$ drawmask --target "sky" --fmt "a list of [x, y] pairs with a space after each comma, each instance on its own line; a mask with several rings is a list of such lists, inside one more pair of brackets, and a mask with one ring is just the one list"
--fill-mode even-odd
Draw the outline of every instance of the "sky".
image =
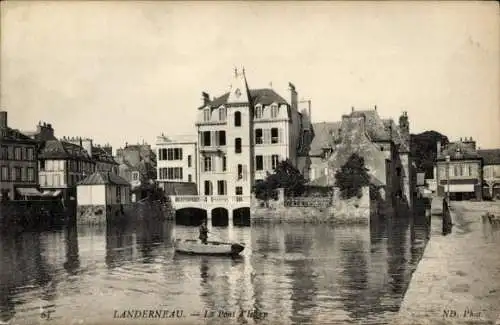
[[39, 121], [52, 123], [57, 137], [68, 136], [92, 137], [99, 144], [110, 143], [115, 148], [144, 141], [154, 145], [158, 134], [176, 135], [196, 132], [194, 125], [197, 109], [202, 103], [202, 90], [216, 97], [227, 91], [232, 80], [234, 67], [244, 67], [250, 88], [272, 87], [286, 99], [288, 82], [295, 84], [300, 98], [311, 99], [313, 122], [336, 121], [352, 109], [370, 109], [376, 105], [380, 116], [397, 120], [402, 111], [408, 111], [411, 133], [433, 130], [446, 134], [452, 141], [464, 137], [473, 137], [481, 148], [500, 148], [500, 11], [497, 2], [265, 2], [103, 2], [95, 1], [83, 2], [1, 1], [0, 107], [8, 112], [9, 126], [22, 130], [34, 130]]

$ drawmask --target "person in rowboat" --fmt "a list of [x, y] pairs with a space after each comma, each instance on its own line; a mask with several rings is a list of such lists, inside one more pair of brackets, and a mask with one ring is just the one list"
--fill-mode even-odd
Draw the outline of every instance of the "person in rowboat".
[[204, 218], [199, 228], [199, 238], [202, 242], [203, 244], [207, 244], [208, 237], [208, 233], [207, 220], [208, 219]]

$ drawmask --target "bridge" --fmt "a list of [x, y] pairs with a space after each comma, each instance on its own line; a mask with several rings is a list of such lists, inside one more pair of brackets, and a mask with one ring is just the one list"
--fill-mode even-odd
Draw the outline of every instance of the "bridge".
[[242, 218], [249, 219], [250, 215], [250, 210], [251, 196], [204, 196], [178, 195], [176, 196], [170, 196], [170, 200], [176, 212], [176, 218], [186, 215], [190, 218], [194, 216], [197, 219], [203, 217], [205, 217], [213, 222], [216, 220], [224, 219], [228, 221]]

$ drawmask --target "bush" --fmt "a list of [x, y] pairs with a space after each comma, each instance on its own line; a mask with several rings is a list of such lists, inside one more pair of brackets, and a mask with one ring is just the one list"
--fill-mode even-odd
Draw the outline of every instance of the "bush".
[[279, 162], [276, 168], [272, 174], [269, 173], [264, 180], [256, 182], [253, 190], [257, 199], [267, 201], [271, 199], [277, 199], [277, 188], [283, 188], [285, 193], [284, 193], [286, 197], [293, 196], [300, 196], [304, 191], [306, 182], [303, 176], [298, 169], [293, 166], [289, 160], [286, 160]]
[[352, 154], [349, 158], [347, 162], [335, 173], [335, 181], [336, 185], [340, 190], [341, 197], [344, 199], [348, 199], [357, 196], [359, 199], [362, 195], [361, 189], [365, 186], [370, 185], [370, 180], [367, 167], [365, 168], [364, 158], [356, 154]]

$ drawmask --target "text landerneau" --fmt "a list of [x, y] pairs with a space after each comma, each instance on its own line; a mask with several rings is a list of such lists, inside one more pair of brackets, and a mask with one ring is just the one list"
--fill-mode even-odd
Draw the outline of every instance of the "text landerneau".
[[114, 310], [113, 318], [126, 318], [130, 319], [147, 318], [180, 318], [184, 317], [183, 310], [178, 309], [174, 310], [124, 310], [122, 311]]

